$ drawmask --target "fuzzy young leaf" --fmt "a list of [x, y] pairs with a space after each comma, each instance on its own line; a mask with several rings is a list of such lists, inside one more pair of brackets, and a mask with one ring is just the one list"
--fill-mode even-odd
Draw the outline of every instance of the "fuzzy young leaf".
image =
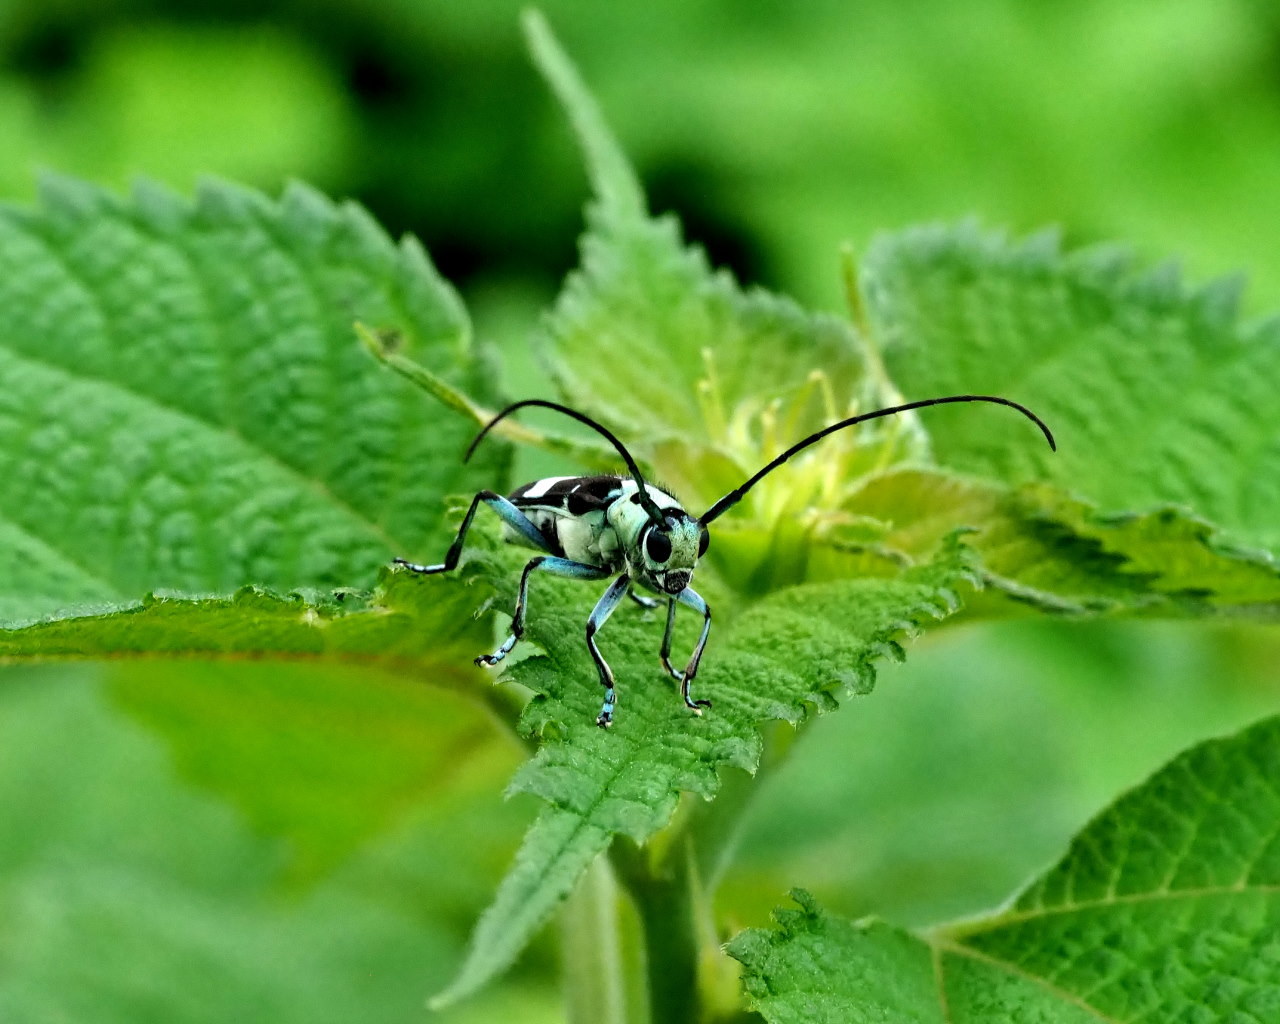
[[1060, 452], [1054, 457], [1018, 433], [993, 431], [989, 422], [944, 411], [935, 416], [934, 455], [945, 466], [1010, 482], [1053, 481], [1084, 497], [1106, 513], [1139, 512], [1178, 503], [1226, 530], [1234, 543], [1280, 551], [1280, 531], [1274, 511], [1280, 501], [1280, 406], [1274, 401], [1274, 382], [1280, 375], [1280, 334], [1275, 323], [1248, 328], [1237, 321], [1235, 282], [1219, 283], [1195, 292], [1185, 288], [1169, 266], [1138, 275], [1112, 249], [1060, 254], [1055, 236], [1040, 235], [1018, 244], [968, 225], [957, 228], [925, 228], [883, 238], [866, 257], [863, 280], [867, 305], [889, 369], [913, 396], [970, 391], [1008, 395], [1036, 409], [1056, 429]]
[[1075, 1022], [1137, 1020], [1269, 1021], [1280, 1017], [1280, 854], [1275, 826], [1280, 819], [1280, 718], [1271, 718], [1232, 737], [1205, 743], [1180, 756], [1085, 827], [1061, 862], [1031, 886], [1002, 914], [917, 937], [878, 922], [856, 923], [822, 914], [805, 893], [796, 894], [802, 909], [778, 911], [778, 931], [749, 930], [731, 941], [728, 951], [745, 965], [744, 981], [749, 998], [770, 1022], [906, 1020], [959, 1024], [997, 1019]]
[[[150, 590], [226, 594], [241, 586], [367, 586], [390, 556], [438, 546], [448, 531], [438, 515], [443, 495], [467, 488], [456, 458], [470, 430], [370, 361], [353, 340], [353, 320], [394, 327], [407, 350], [446, 378], [482, 394], [486, 389], [469, 353], [469, 326], [461, 305], [416, 244], [395, 245], [357, 206], [338, 206], [302, 186], [292, 186], [278, 203], [229, 184], [207, 183], [193, 202], [146, 184], [127, 202], [89, 186], [50, 178], [37, 209], [0, 208], [0, 621], [25, 621], [79, 607], [132, 601]], [[498, 446], [482, 454], [480, 472], [499, 476], [506, 456]]]

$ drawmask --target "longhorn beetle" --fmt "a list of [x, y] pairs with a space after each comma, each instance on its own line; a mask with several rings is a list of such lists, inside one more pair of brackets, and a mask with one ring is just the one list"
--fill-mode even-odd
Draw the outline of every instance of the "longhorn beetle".
[[[477, 666], [497, 666], [523, 636], [529, 579], [534, 570], [581, 580], [602, 580], [616, 575], [585, 623], [586, 642], [606, 694], [596, 725], [610, 727], [617, 702], [614, 675], [597, 647], [595, 636], [626, 595], [645, 607], [654, 608], [662, 602], [632, 592], [633, 584], [666, 597], [666, 623], [659, 656], [665, 670], [679, 682], [683, 703], [697, 715], [711, 702], [693, 699], [690, 690], [710, 632], [711, 613], [706, 603], [688, 584], [709, 543], [708, 525], [738, 502], [757, 483], [790, 458], [830, 434], [860, 423], [934, 405], [984, 401], [1013, 408], [1035, 422], [1054, 451], [1054, 437], [1043, 421], [1023, 405], [1004, 398], [979, 395], [957, 395], [917, 401], [853, 416], [825, 427], [793, 445], [715, 503], [699, 517], [690, 516], [675, 497], [646, 482], [630, 453], [613, 433], [584, 414], [554, 402], [535, 399], [519, 401], [502, 410], [480, 431], [464, 455], [465, 462], [496, 423], [523, 407], [545, 407], [571, 417], [601, 434], [619, 453], [630, 474], [545, 478], [519, 487], [506, 498], [486, 489], [475, 495], [442, 564], [426, 566], [396, 558], [395, 562], [416, 573], [433, 574], [455, 570], [475, 512], [482, 502], [494, 510], [507, 527], [505, 539], [546, 553], [529, 560], [522, 573], [509, 636], [495, 652], [475, 658]], [[683, 673], [669, 661], [676, 605], [682, 604], [704, 616], [700, 635]]]

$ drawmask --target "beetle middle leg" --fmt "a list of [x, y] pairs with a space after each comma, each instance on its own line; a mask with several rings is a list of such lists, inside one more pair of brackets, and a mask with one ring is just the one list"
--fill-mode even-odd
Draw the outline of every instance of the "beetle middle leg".
[[704, 649], [709, 636], [711, 621], [711, 614], [706, 602], [691, 588], [687, 587], [671, 601], [668, 617], [667, 631], [663, 643], [663, 662], [670, 672], [671, 667], [667, 657], [670, 651], [670, 635], [677, 601], [703, 614], [704, 619], [701, 632], [690, 659], [683, 673], [673, 673], [681, 682], [681, 695], [686, 706], [697, 714], [701, 714], [701, 708], [711, 708], [711, 702], [707, 700], [695, 700], [691, 697], [690, 685], [697, 672]]
[[556, 556], [540, 556], [532, 559], [527, 563], [522, 573], [511, 628], [511, 633], [501, 646], [493, 653], [479, 656], [475, 659], [476, 666], [493, 667], [503, 660], [523, 635], [527, 603], [528, 580], [531, 574], [537, 570], [568, 578], [588, 580], [602, 579], [611, 575], [610, 570]]
[[611, 585], [600, 599], [588, 619], [586, 627], [586, 643], [599, 672], [600, 680], [605, 689], [605, 698], [596, 724], [602, 728], [608, 728], [611, 724], [616, 702], [615, 680], [612, 671], [600, 652], [595, 642], [595, 634], [605, 623], [627, 592], [630, 582], [628, 575], [624, 572]]

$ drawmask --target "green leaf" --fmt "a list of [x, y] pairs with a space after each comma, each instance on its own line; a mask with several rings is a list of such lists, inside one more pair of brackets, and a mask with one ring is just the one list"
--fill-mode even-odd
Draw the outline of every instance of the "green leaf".
[[[229, 593], [245, 583], [285, 589], [303, 586], [368, 586], [388, 558], [438, 548], [449, 531], [437, 513], [444, 495], [469, 488], [458, 458], [470, 433], [467, 423], [443, 416], [412, 388], [382, 371], [356, 344], [351, 325], [356, 318], [395, 330], [409, 354], [455, 384], [485, 395], [488, 384], [470, 354], [470, 329], [462, 306], [414, 242], [395, 245], [356, 205], [337, 205], [303, 186], [291, 186], [278, 203], [225, 183], [207, 183], [192, 202], [143, 184], [128, 202], [74, 181], [47, 179], [38, 209], [0, 208], [0, 560], [0, 621], [26, 621], [86, 606], [132, 602], [145, 592]], [[495, 445], [474, 470], [490, 483], [502, 476], [507, 454]]]
[[[299, 185], [275, 202], [235, 186], [209, 182], [192, 202], [146, 184], [127, 203], [88, 186], [51, 178], [37, 210], [0, 209], [0, 472], [0, 622], [0, 661], [164, 658], [143, 684], [114, 691], [130, 712], [162, 733], [183, 765], [207, 765], [192, 777], [240, 806], [252, 821], [290, 838], [294, 874], [314, 878], [405, 807], [406, 770], [351, 777], [350, 814], [323, 824], [261, 780], [242, 759], [206, 757], [208, 746], [244, 751], [248, 737], [278, 710], [289, 669], [259, 688], [247, 682], [227, 701], [242, 717], [232, 721], [212, 708], [224, 674], [177, 660], [277, 659], [315, 666], [365, 665], [451, 689], [515, 714], [508, 693], [488, 687], [468, 661], [490, 635], [490, 620], [473, 617], [485, 594], [452, 581], [426, 590], [402, 575], [374, 582], [390, 557], [441, 552], [454, 530], [441, 514], [446, 495], [472, 488], [471, 477], [501, 486], [509, 455], [499, 443], [483, 451], [473, 471], [459, 462], [472, 428], [378, 366], [361, 350], [351, 326], [358, 316], [397, 336], [399, 349], [451, 384], [484, 396], [492, 392], [470, 349], [470, 325], [456, 296], [412, 241], [396, 246], [356, 205], [337, 205]], [[304, 705], [334, 691], [322, 673], [293, 697]], [[180, 708], [199, 708], [207, 720], [192, 723]]]
[[[73, 1021], [119, 1024], [272, 1020], [273, 1024], [420, 1021], [424, 990], [443, 984], [462, 949], [465, 922], [482, 907], [516, 845], [531, 808], [492, 799], [520, 754], [472, 703], [370, 673], [262, 664], [203, 666], [131, 661], [104, 669], [79, 664], [5, 669], [0, 684], [0, 799], [5, 825], [0, 863], [0, 1018], [6, 1022]], [[545, 963], [440, 1022], [563, 1021], [562, 1005]], [[205, 729], [208, 737], [171, 757], [158, 740], [117, 708], [121, 698], [153, 719], [178, 718], [164, 732]], [[345, 856], [341, 871], [315, 873], [389, 809], [397, 811], [396, 828]], [[263, 790], [257, 805], [227, 806], [189, 784], [223, 786], [240, 774], [239, 788]], [[397, 793], [409, 814], [389, 804]], [[168, 684], [172, 701], [154, 692]]]
[[281, 595], [248, 587], [229, 597], [189, 598], [151, 596], [139, 603], [89, 615], [50, 620], [0, 632], [0, 661], [71, 659], [105, 660], [135, 657], [226, 659], [272, 657], [284, 660], [346, 662], [416, 672], [429, 666], [440, 683], [463, 689], [474, 674], [459, 667], [468, 663], [463, 654], [492, 635], [488, 622], [475, 618], [483, 595], [454, 576], [431, 580], [430, 586], [404, 572], [386, 573], [382, 584], [372, 592], [339, 591], [328, 595]]
[[941, 410], [931, 419], [934, 456], [946, 467], [1010, 482], [1051, 481], [1083, 497], [1105, 514], [1144, 514], [1178, 504], [1225, 531], [1230, 543], [1280, 551], [1280, 532], [1274, 510], [1280, 502], [1280, 408], [1274, 400], [1273, 383], [1280, 374], [1280, 335], [1274, 323], [1245, 326], [1237, 319], [1237, 281], [1219, 282], [1195, 291], [1183, 286], [1171, 265], [1136, 274], [1124, 256], [1109, 248], [1061, 254], [1056, 236], [1044, 233], [1018, 243], [966, 224], [956, 228], [928, 227], [881, 238], [865, 260], [863, 284], [876, 337], [883, 343], [885, 364], [912, 397], [969, 392], [1000, 394], [1024, 402], [1042, 415], [1058, 435], [1059, 452], [1050, 454], [1026, 432], [999, 430], [991, 419]]
[[831, 316], [808, 313], [789, 299], [755, 288], [744, 291], [727, 273], [713, 271], [702, 251], [684, 244], [675, 218], [650, 218], [636, 178], [583, 82], [538, 16], [526, 19], [532, 52], [571, 120], [587, 162], [595, 198], [588, 212], [588, 230], [582, 241], [581, 270], [571, 274], [546, 326], [545, 353], [567, 402], [611, 422], [625, 424], [624, 442], [654, 462], [664, 479], [696, 512], [710, 504], [791, 441], [845, 413], [850, 402], [869, 397], [860, 345], [852, 326]]
[[[901, 656], [900, 638], [956, 609], [955, 588], [972, 575], [965, 550], [953, 538], [944, 558], [891, 579], [844, 580], [785, 589], [748, 608], [726, 625], [718, 618], [694, 691], [715, 704], [703, 717], [691, 716], [655, 658], [664, 617], [620, 607], [598, 640], [618, 679], [619, 708], [613, 729], [601, 731], [594, 722], [603, 697], [594, 665], [582, 641], [582, 629], [596, 595], [584, 595], [582, 584], [539, 579], [531, 593], [527, 637], [547, 653], [521, 662], [511, 675], [540, 694], [525, 711], [524, 726], [544, 737], [538, 754], [518, 771], [511, 790], [535, 793], [549, 803], [531, 828], [494, 901], [477, 926], [469, 956], [456, 981], [434, 1001], [443, 1006], [474, 991], [511, 962], [596, 857], [621, 833], [640, 844], [669, 822], [682, 791], [713, 799], [719, 786], [718, 771], [727, 765], [754, 770], [762, 746], [757, 723], [770, 719], [801, 720], [811, 705], [822, 711], [836, 707], [838, 698], [870, 689], [877, 658]], [[699, 623], [680, 619], [674, 658], [690, 649]], [[518, 563], [508, 555], [506, 575], [494, 579], [512, 600]]]
[[1180, 756], [1085, 827], [1061, 862], [1023, 892], [1007, 911], [917, 937], [878, 922], [852, 922], [822, 914], [805, 894], [796, 894], [802, 909], [777, 913], [778, 931], [747, 931], [730, 942], [729, 952], [744, 964], [744, 984], [753, 1003], [770, 1022], [904, 1020], [961, 1022], [1000, 1019], [1074, 1022], [1136, 1020], [1273, 1020], [1280, 1012], [1280, 855], [1275, 831], [1280, 815], [1280, 717], [1272, 717], [1232, 737], [1203, 743]]
[[[476, 616], [484, 591], [454, 576], [422, 580], [407, 573], [389, 573], [373, 592], [287, 598], [249, 587], [228, 598], [152, 598], [131, 607], [0, 631], [0, 663], [70, 659], [116, 660], [145, 658], [156, 663], [125, 678], [114, 694], [137, 718], [161, 732], [198, 783], [231, 800], [266, 831], [289, 837], [292, 843], [291, 870], [296, 879], [315, 879], [412, 803], [405, 794], [419, 790], [434, 758], [468, 737], [437, 738], [421, 750], [411, 725], [444, 689], [514, 717], [520, 701], [518, 694], [491, 686], [469, 660], [493, 635], [490, 616]], [[386, 679], [359, 688], [334, 671], [351, 665], [430, 684], [410, 695], [385, 692]], [[339, 719], [356, 733], [324, 741], [316, 717], [332, 722], [335, 703], [352, 709]], [[320, 781], [340, 771], [343, 784], [330, 784], [325, 815], [316, 815]], [[292, 662], [267, 673], [244, 659]], [[221, 667], [201, 662], [237, 663], [242, 670], [230, 679]], [[281, 772], [283, 764], [306, 782]], [[311, 731], [299, 732], [300, 723], [312, 723]]]
[[967, 541], [979, 552], [989, 592], [966, 608], [966, 614], [1001, 611], [992, 598], [998, 593], [1048, 612], [1140, 611], [1146, 614], [1201, 616], [1222, 613], [1274, 619], [1280, 608], [1280, 566], [1263, 554], [1231, 548], [1212, 525], [1178, 508], [1166, 507], [1145, 513], [1100, 514], [1095, 507], [1053, 484], [1029, 484], [1015, 488], [939, 469], [896, 469], [870, 479], [848, 502], [847, 511], [866, 520], [861, 546], [901, 563], [927, 556], [957, 521], [974, 525], [975, 532]]
[[[381, 671], [359, 671], [333, 657], [321, 663], [132, 661], [115, 666], [109, 677], [109, 694], [116, 704], [166, 739], [178, 769], [186, 780], [229, 801], [258, 834], [285, 839], [288, 881], [295, 886], [315, 886], [368, 841], [408, 813], [421, 814], [427, 806], [439, 812], [466, 799], [488, 804], [521, 754], [516, 745], [505, 741], [475, 702], [441, 690], [438, 682], [452, 671], [460, 684], [485, 685], [455, 667], [424, 662], [417, 670], [436, 686]], [[458, 900], [456, 893], [442, 892], [440, 900]], [[447, 656], [449, 642], [437, 633]], [[437, 857], [439, 870], [449, 862]]]

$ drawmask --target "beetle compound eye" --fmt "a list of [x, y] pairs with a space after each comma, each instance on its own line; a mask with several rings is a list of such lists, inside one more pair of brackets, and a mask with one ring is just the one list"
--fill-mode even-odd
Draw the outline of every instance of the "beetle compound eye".
[[710, 537], [707, 529], [703, 527], [700, 532], [698, 555], [699, 558], [703, 557], [708, 549]]
[[672, 548], [669, 536], [658, 529], [651, 529], [646, 536], [645, 544], [646, 552], [651, 560], [656, 563], [663, 563], [669, 558]]

